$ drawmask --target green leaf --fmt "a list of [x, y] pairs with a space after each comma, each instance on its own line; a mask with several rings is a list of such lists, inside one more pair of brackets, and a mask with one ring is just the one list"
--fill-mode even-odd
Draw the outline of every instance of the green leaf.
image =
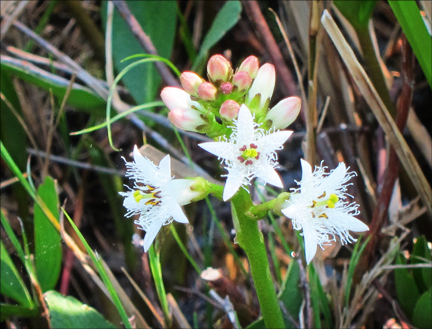
[[340, 0], [336, 0], [333, 2], [345, 17], [352, 25], [356, 29], [362, 29], [367, 28], [370, 19], [371, 19], [373, 11], [376, 5], [377, 1], [375, 0], [356, 0], [352, 1]]
[[30, 295], [24, 283], [10, 257], [2, 241], [0, 241], [1, 251], [1, 269], [0, 292], [5, 295], [9, 297], [20, 303], [23, 307], [29, 307], [33, 305]]
[[65, 297], [56, 291], [49, 291], [44, 294], [44, 296], [49, 310], [51, 326], [54, 329], [59, 328], [104, 328], [115, 329], [115, 326], [104, 318], [101, 314], [91, 307], [70, 296]]
[[[397, 297], [400, 304], [402, 308], [409, 318], [412, 318], [414, 309], [416, 303], [420, 297], [419, 291], [413, 276], [409, 273], [407, 268], [399, 268], [395, 270], [395, 281]], [[406, 262], [402, 255], [398, 254], [396, 261], [396, 264], [405, 266]]]
[[5, 304], [1, 303], [0, 306], [0, 321], [4, 321], [12, 316], [18, 317], [16, 316], [23, 317], [31, 317], [35, 316], [39, 314], [39, 312], [37, 308], [32, 308], [16, 305]]
[[205, 37], [201, 46], [200, 50], [194, 63], [191, 71], [196, 71], [200, 67], [202, 63], [205, 59], [211, 47], [217, 43], [226, 33], [229, 30], [237, 23], [240, 18], [240, 14], [242, 9], [240, 1], [227, 1], [217, 15]]
[[405, 34], [414, 52], [430, 86], [432, 87], [432, 48], [431, 37], [427, 30], [425, 23], [420, 13], [420, 11], [415, 1], [400, 1], [390, 0], [389, 3]]
[[245, 329], [263, 329], [267, 328], [265, 326], [264, 319], [262, 318], [260, 318], [258, 319], [247, 326]]
[[[160, 57], [170, 58], [172, 52], [176, 30], [177, 4], [175, 1], [128, 1], [127, 4], [131, 12], [153, 43]], [[136, 68], [122, 79], [124, 83], [138, 104], [153, 101], [156, 95], [161, 79], [154, 65], [145, 65]], [[114, 11], [112, 40], [113, 56], [115, 68], [119, 72], [128, 65], [122, 62], [123, 59], [135, 54], [144, 53], [143, 49], [130, 31], [126, 24], [117, 11]], [[102, 16], [104, 28], [106, 28], [107, 2], [103, 2], [102, 11]]]
[[[425, 261], [431, 262], [431, 252], [427, 245], [427, 241], [425, 236], [420, 236], [415, 243], [413, 249], [410, 259], [410, 264], [423, 264], [427, 262]], [[424, 292], [431, 287], [432, 283], [432, 268], [413, 268], [413, 275], [420, 292]]]
[[413, 325], [420, 329], [427, 329], [432, 328], [432, 289], [430, 289], [422, 295], [416, 304], [414, 310], [413, 319]]
[[354, 272], [361, 255], [368, 243], [370, 239], [370, 235], [362, 245], [361, 242], [361, 237], [359, 240], [355, 245], [354, 248], [349, 266], [347, 280], [347, 282], [345, 290], [345, 305], [347, 306], [349, 305], [350, 295], [352, 288], [351, 286], [353, 281]]
[[[34, 223], [35, 245], [35, 264], [37, 277], [43, 292], [53, 289], [57, 282], [60, 273], [62, 257], [61, 240], [60, 234], [47, 217], [38, 204], [34, 205]], [[58, 221], [59, 215], [59, 205], [55, 181], [50, 177], [46, 177], [44, 184], [40, 185], [37, 191], [37, 195], [42, 199], [50, 211]]]
[[[5, 70], [1, 69], [1, 73], [0, 90], [3, 95], [0, 105], [1, 110], [0, 131], [0, 137], [6, 147], [10, 150], [12, 158], [14, 159], [20, 170], [24, 170], [26, 166], [27, 154], [25, 149], [26, 141], [26, 135], [22, 126], [13, 111], [22, 116], [22, 111], [18, 96], [15, 90], [11, 77]], [[19, 215], [25, 223], [27, 228], [30, 226], [29, 203], [27, 196], [22, 186], [15, 184], [12, 187], [14, 196], [18, 204]], [[15, 147], [18, 145], [22, 147]]]
[[149, 262], [152, 275], [156, 288], [157, 294], [160, 302], [162, 306], [163, 313], [165, 318], [165, 323], [169, 324], [171, 321], [170, 313], [167, 299], [164, 285], [163, 281], [161, 265], [160, 260], [160, 254], [154, 250], [154, 244], [152, 244], [149, 250]]
[[[290, 315], [295, 319], [297, 319], [303, 299], [303, 295], [300, 286], [300, 269], [298, 264], [293, 258], [290, 263], [284, 279], [282, 285], [281, 290], [278, 297], [280, 301], [282, 301]], [[290, 327], [294, 328], [294, 323]]]
[[[46, 71], [30, 63], [5, 56], [2, 56], [1, 63], [1, 69], [21, 79], [46, 90], [52, 90], [53, 94], [62, 100], [69, 86], [70, 81], [61, 77]], [[103, 115], [106, 102], [102, 98], [95, 94], [90, 89], [76, 83], [75, 82], [66, 103], [78, 109], [89, 112], [92, 114]]]

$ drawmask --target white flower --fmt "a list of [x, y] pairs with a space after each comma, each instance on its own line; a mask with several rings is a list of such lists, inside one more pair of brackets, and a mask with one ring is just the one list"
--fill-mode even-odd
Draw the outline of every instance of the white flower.
[[349, 172], [344, 163], [340, 163], [337, 168], [331, 171], [330, 174], [325, 173], [326, 166], [316, 167], [314, 172], [312, 172], [312, 166], [306, 161], [301, 158], [302, 174], [302, 178], [301, 182], [297, 182], [300, 188], [294, 190], [289, 199], [286, 203], [287, 207], [281, 210], [284, 215], [292, 219], [294, 229], [298, 230], [302, 229], [305, 243], [306, 262], [310, 263], [316, 252], [318, 244], [324, 250], [324, 245], [328, 245], [331, 241], [335, 241], [335, 235], [339, 236], [342, 244], [358, 241], [350, 235], [349, 231], [357, 232], [361, 232], [369, 230], [368, 226], [353, 216], [359, 215], [358, 205], [354, 202], [350, 203], [346, 200], [350, 195], [346, 193], [348, 182], [352, 177], [356, 175], [355, 172]]
[[126, 162], [127, 171], [126, 176], [134, 180], [134, 184], [133, 188], [126, 192], [118, 192], [125, 198], [123, 204], [127, 210], [126, 217], [130, 217], [134, 215], [140, 215], [139, 219], [134, 222], [147, 232], [144, 239], [144, 251], [147, 252], [162, 226], [169, 224], [174, 220], [180, 223], [188, 223], [188, 220], [180, 207], [189, 203], [197, 196], [196, 192], [191, 191], [190, 187], [194, 181], [187, 179], [172, 179], [171, 172], [170, 156], [166, 155], [157, 166], [147, 158], [142, 155], [136, 145], [133, 152], [134, 162]]
[[286, 131], [266, 132], [262, 129], [254, 122], [251, 112], [244, 103], [240, 108], [237, 120], [234, 120], [235, 125], [232, 133], [228, 140], [225, 136], [225, 141], [203, 143], [199, 144], [200, 147], [222, 159], [222, 163], [225, 163], [228, 173], [223, 195], [223, 200], [225, 201], [231, 198], [237, 191], [242, 186], [248, 185], [253, 178], [257, 177], [266, 183], [279, 187], [283, 187], [282, 181], [275, 169], [278, 164], [276, 151], [282, 149], [282, 145], [291, 135], [293, 131]]

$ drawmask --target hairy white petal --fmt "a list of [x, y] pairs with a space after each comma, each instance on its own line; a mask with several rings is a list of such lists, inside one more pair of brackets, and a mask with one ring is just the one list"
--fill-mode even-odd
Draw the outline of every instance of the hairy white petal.
[[143, 249], [144, 247], [144, 252], [147, 252], [149, 249], [155, 238], [162, 226], [162, 222], [158, 221], [154, 221], [150, 227], [148, 229], [144, 238], [144, 242]]
[[182, 209], [178, 203], [172, 203], [171, 208], [172, 209], [171, 214], [173, 218], [176, 222], [188, 224], [189, 222]]
[[226, 201], [233, 197], [234, 195], [242, 185], [243, 183], [243, 177], [239, 175], [237, 175], [229, 174], [224, 188], [223, 196], [223, 200]]
[[242, 104], [239, 111], [238, 117], [236, 121], [237, 131], [237, 144], [246, 144], [254, 141], [255, 133], [255, 126], [252, 115], [250, 111], [245, 104]]
[[285, 131], [278, 131], [274, 133], [265, 136], [260, 139], [258, 145], [263, 148], [266, 149], [274, 151], [282, 147], [282, 146], [289, 138], [292, 135], [293, 131], [287, 130]]
[[255, 175], [266, 183], [273, 185], [277, 187], [282, 188], [283, 187], [283, 183], [278, 173], [270, 166], [266, 166]]
[[204, 142], [206, 143], [202, 143], [198, 144], [199, 146], [210, 153], [211, 153], [221, 158], [226, 158], [230, 155], [227, 153], [229, 149], [227, 148], [228, 144], [229, 143], [223, 142]]
[[312, 260], [316, 253], [318, 241], [316, 237], [316, 231], [312, 228], [307, 225], [303, 225], [303, 232], [305, 249], [306, 261], [308, 265]]
[[170, 155], [167, 155], [163, 158], [162, 158], [159, 164], [159, 169], [162, 174], [168, 177], [172, 176], [171, 175], [171, 162]]

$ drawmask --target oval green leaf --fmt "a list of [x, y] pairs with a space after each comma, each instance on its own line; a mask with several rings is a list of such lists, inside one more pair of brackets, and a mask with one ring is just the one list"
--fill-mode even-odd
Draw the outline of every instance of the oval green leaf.
[[[34, 209], [35, 258], [36, 274], [43, 292], [53, 289], [57, 282], [60, 272], [62, 256], [61, 242], [61, 238], [60, 234], [47, 217], [38, 204], [35, 204]], [[38, 197], [40, 197], [51, 212], [58, 220], [59, 216], [59, 205], [55, 181], [50, 177], [46, 177], [44, 184], [40, 185], [37, 192]]]
[[91, 307], [70, 296], [65, 297], [56, 291], [47, 291], [44, 295], [49, 310], [51, 326], [53, 329], [62, 328], [98, 328], [115, 329], [116, 327], [104, 318], [101, 314]]

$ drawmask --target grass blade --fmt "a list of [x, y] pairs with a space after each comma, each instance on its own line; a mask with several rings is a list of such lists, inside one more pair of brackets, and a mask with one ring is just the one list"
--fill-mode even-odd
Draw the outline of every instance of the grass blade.
[[69, 221], [70, 224], [79, 238], [85, 247], [88, 254], [92, 260], [98, 271], [111, 296], [112, 300], [118, 311], [122, 319], [124, 326], [129, 329], [132, 329], [131, 325], [121, 302], [103, 266], [102, 259], [98, 255], [94, 253], [81, 233], [73, 221], [62, 207], [63, 212]]

